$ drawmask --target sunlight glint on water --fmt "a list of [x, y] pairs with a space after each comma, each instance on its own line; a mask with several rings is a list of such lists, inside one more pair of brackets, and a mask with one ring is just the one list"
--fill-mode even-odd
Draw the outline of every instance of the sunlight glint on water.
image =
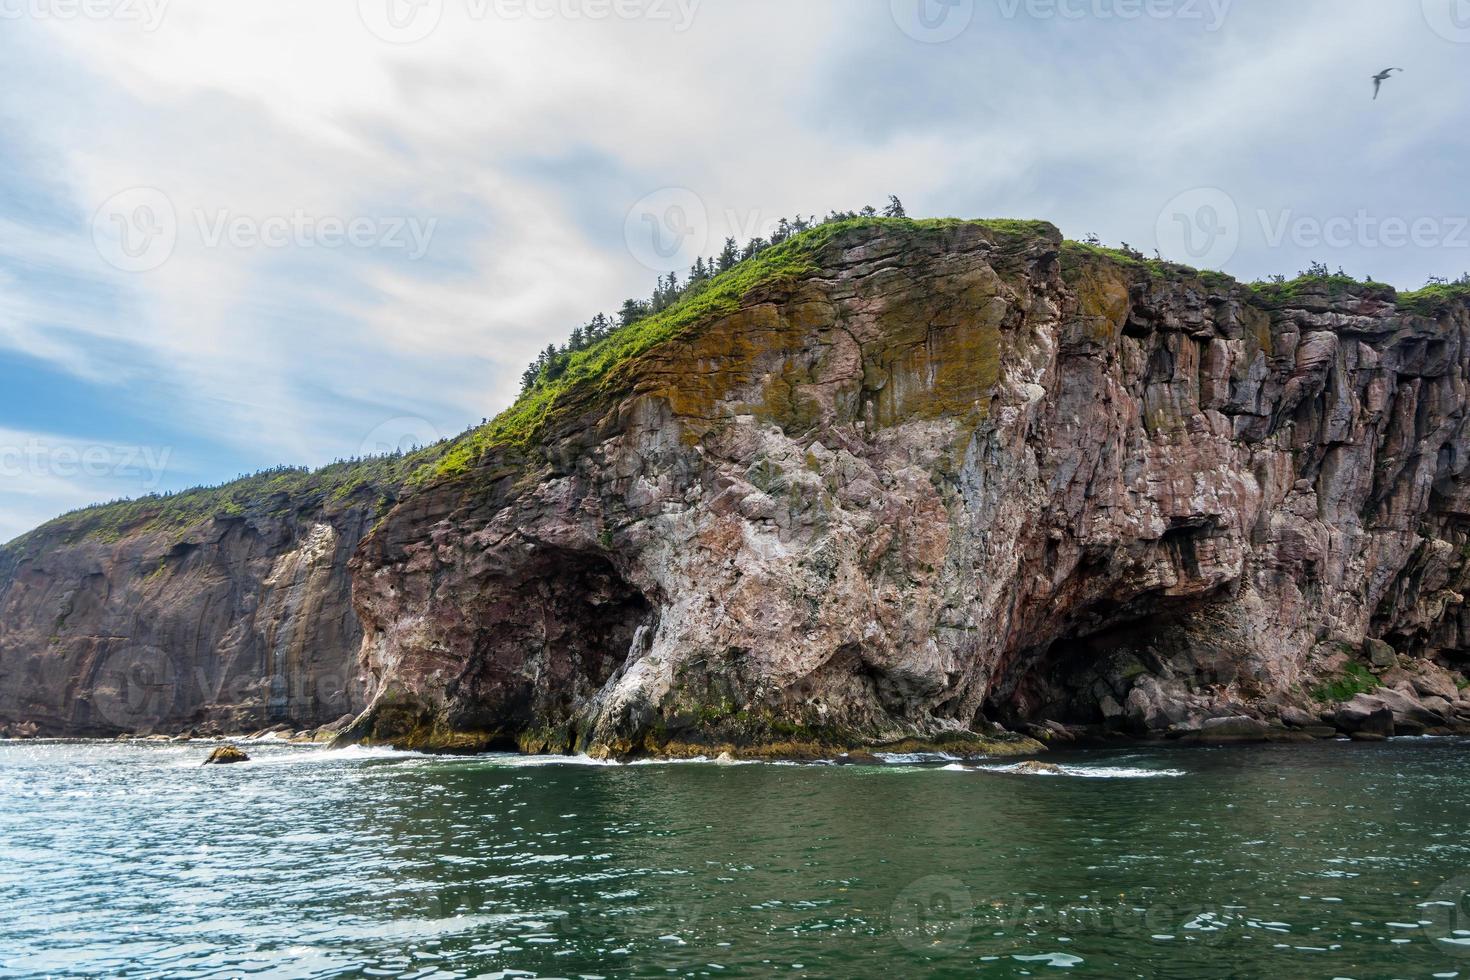
[[939, 760], [870, 767], [684, 764], [604, 765], [591, 760], [439, 759], [381, 750], [254, 746], [248, 766], [200, 768], [207, 746], [0, 742], [0, 976], [52, 975], [471, 976], [507, 971], [539, 976], [760, 973], [875, 976], [985, 969], [991, 975], [1213, 976], [1226, 964], [1239, 972], [1288, 976], [1470, 975], [1470, 765], [1466, 741], [1399, 740], [1385, 745], [1322, 745], [1054, 754], [1060, 775], [1020, 775], [1002, 761], [975, 767]]

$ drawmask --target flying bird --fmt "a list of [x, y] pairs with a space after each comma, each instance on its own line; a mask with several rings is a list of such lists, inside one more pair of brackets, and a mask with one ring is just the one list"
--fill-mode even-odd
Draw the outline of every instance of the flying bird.
[[1378, 98], [1380, 89], [1383, 82], [1391, 78], [1393, 72], [1397, 71], [1402, 72], [1403, 68], [1388, 68], [1373, 76], [1374, 88], [1374, 101]]

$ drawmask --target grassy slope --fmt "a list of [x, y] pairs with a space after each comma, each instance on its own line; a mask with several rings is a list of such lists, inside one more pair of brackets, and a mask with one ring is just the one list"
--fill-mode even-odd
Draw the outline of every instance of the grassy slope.
[[1046, 223], [996, 220], [968, 222], [953, 219], [926, 220], [859, 218], [817, 227], [770, 249], [720, 275], [669, 308], [618, 331], [597, 344], [572, 356], [565, 372], [556, 379], [536, 385], [496, 419], [458, 439], [442, 457], [415, 477], [420, 482], [461, 475], [492, 448], [530, 445], [556, 408], [576, 388], [599, 389], [614, 381], [616, 369], [661, 344], [715, 318], [737, 311], [744, 296], [757, 287], [796, 281], [817, 271], [816, 256], [825, 246], [844, 233], [875, 226], [913, 231], [936, 230], [971, 223], [1001, 235], [1037, 235], [1055, 231]]
[[1272, 282], [1243, 283], [1224, 273], [1197, 269], [1183, 264], [1145, 258], [1106, 246], [1068, 241], [1064, 249], [1063, 264], [1080, 262], [1089, 259], [1109, 261], [1130, 269], [1146, 271], [1152, 277], [1162, 279], [1195, 278], [1208, 286], [1226, 288], [1238, 286], [1247, 290], [1267, 304], [1272, 306], [1289, 304], [1310, 290], [1334, 293], [1350, 289], [1378, 293], [1392, 301], [1406, 314], [1432, 316], [1454, 302], [1470, 302], [1470, 284], [1431, 285], [1412, 292], [1399, 292], [1391, 285], [1370, 280], [1357, 280], [1345, 275], [1318, 277], [1303, 275], [1280, 283]]
[[[736, 309], [753, 288], [798, 280], [817, 271], [817, 255], [840, 234], [880, 226], [890, 232], [918, 234], [973, 224], [1003, 238], [1055, 237], [1055, 227], [1041, 221], [859, 218], [817, 227], [772, 248], [722, 274], [667, 309], [619, 331], [573, 357], [559, 378], [538, 384], [488, 424], [450, 441], [404, 457], [386, 457], [335, 464], [315, 471], [293, 469], [265, 472], [217, 487], [95, 506], [68, 514], [4, 547], [14, 554], [58, 535], [67, 542], [89, 536], [111, 539], [139, 531], [179, 530], [217, 515], [282, 514], [309, 506], [347, 506], [350, 502], [395, 496], [399, 488], [462, 475], [493, 448], [531, 446], [549, 418], [575, 394], [595, 393], [615, 387], [623, 373], [618, 370], [651, 349]], [[1372, 288], [1394, 297], [1404, 312], [1431, 315], [1453, 301], [1470, 301], [1470, 285], [1432, 286], [1412, 293], [1394, 294], [1392, 287], [1337, 277], [1326, 279], [1299, 278], [1287, 283], [1238, 284], [1230, 276], [1138, 256], [1097, 245], [1066, 242], [1062, 253], [1063, 269], [1088, 261], [1106, 261], [1166, 279], [1195, 278], [1211, 288], [1243, 287], [1271, 305], [1287, 302], [1307, 287]]]
[[317, 470], [283, 469], [257, 473], [217, 487], [196, 488], [170, 495], [158, 495], [92, 506], [68, 513], [4, 546], [3, 550], [19, 555], [52, 541], [74, 542], [88, 537], [114, 541], [128, 534], [161, 531], [180, 531], [213, 517], [280, 517], [304, 510], [341, 510], [359, 503], [381, 503], [394, 496], [410, 476], [438, 453], [438, 449], [432, 448], [408, 455], [378, 457], [332, 464]]

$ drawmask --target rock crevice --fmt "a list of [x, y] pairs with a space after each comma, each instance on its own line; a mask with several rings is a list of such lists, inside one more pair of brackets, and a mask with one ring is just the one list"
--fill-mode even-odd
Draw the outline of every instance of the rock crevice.
[[[1282, 705], [1313, 707], [1313, 686], [1342, 667], [1368, 636], [1390, 636], [1406, 655], [1459, 665], [1466, 308], [1450, 302], [1434, 316], [1408, 314], [1369, 287], [1271, 300], [1222, 278], [1118, 263], [1041, 235], [1010, 237], [967, 225], [941, 233], [891, 236], [879, 228], [837, 238], [820, 257], [818, 274], [752, 294], [741, 308], [659, 347], [547, 429], [534, 450], [491, 450], [472, 473], [434, 486], [390, 514], [357, 557], [357, 603], [367, 631], [366, 658], [392, 705], [417, 704], [413, 739], [517, 738], [521, 745], [623, 753], [808, 741], [868, 745], [1054, 719], [1144, 733], [1197, 730], [1210, 717], [1277, 717]], [[497, 604], [530, 604], [564, 619], [567, 601], [527, 589], [537, 547], [560, 552], [566, 568], [601, 559], [647, 603], [610, 634], [644, 631], [645, 642], [581, 670], [588, 639], [525, 637], [495, 618]], [[392, 724], [371, 723], [376, 737], [402, 740]]]
[[[738, 754], [946, 744], [1000, 752], [1035, 744], [1002, 738], [997, 723], [1047, 737], [1075, 729], [1240, 739], [1262, 731], [1380, 733], [1386, 711], [1403, 730], [1449, 730], [1463, 722], [1470, 559], [1466, 419], [1470, 310], [1463, 299], [1401, 304], [1389, 289], [1328, 281], [1268, 289], [1066, 243], [1044, 226], [873, 221], [822, 237], [808, 264], [557, 394], [526, 439], [450, 447], [456, 467], [344, 508], [317, 502], [284, 519], [213, 517], [179, 533], [36, 540], [0, 552], [0, 671], [0, 721], [80, 734], [109, 731], [88, 714], [119, 646], [155, 671], [141, 680], [156, 726], [242, 715], [267, 724], [285, 712], [304, 727], [364, 707], [349, 737], [445, 751]], [[234, 701], [199, 694], [167, 673], [181, 672], [249, 680]], [[355, 680], [335, 696], [303, 702], [292, 686], [331, 667]]]

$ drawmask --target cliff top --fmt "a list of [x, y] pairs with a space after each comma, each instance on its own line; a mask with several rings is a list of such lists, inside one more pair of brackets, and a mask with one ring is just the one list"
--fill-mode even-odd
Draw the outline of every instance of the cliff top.
[[509, 408], [485, 425], [413, 454], [339, 462], [318, 470], [287, 468], [263, 472], [218, 486], [97, 505], [66, 514], [0, 548], [0, 557], [17, 558], [47, 540], [76, 541], [90, 536], [111, 541], [133, 532], [181, 530], [213, 517], [279, 516], [304, 509], [343, 509], [361, 502], [385, 502], [403, 488], [460, 477], [492, 450], [529, 448], [557, 412], [614, 390], [625, 376], [627, 367], [653, 348], [737, 310], [750, 292], [819, 274], [823, 253], [832, 246], [845, 247], [878, 235], [909, 238], [969, 228], [998, 245], [1041, 240], [1057, 245], [1065, 275], [1095, 262], [1121, 268], [1137, 279], [1196, 282], [1205, 290], [1276, 309], [1325, 308], [1366, 298], [1394, 304], [1407, 315], [1431, 316], [1455, 302], [1470, 301], [1470, 283], [1436, 284], [1401, 294], [1391, 286], [1324, 272], [1261, 283], [1243, 283], [1227, 275], [1142, 256], [1136, 251], [1064, 240], [1058, 228], [1044, 221], [878, 218], [835, 220], [799, 233], [684, 291], [672, 305], [620, 327], [591, 345], [562, 355], [555, 373], [543, 372]]
[[380, 504], [393, 497], [411, 475], [437, 454], [437, 446], [408, 454], [376, 457], [334, 463], [316, 470], [286, 467], [264, 471], [213, 487], [197, 487], [172, 494], [159, 494], [95, 505], [67, 513], [0, 547], [0, 557], [20, 558], [51, 540], [72, 543], [90, 537], [110, 542], [135, 533], [181, 531], [211, 518], [277, 518], [310, 511], [336, 513], [360, 504]]

